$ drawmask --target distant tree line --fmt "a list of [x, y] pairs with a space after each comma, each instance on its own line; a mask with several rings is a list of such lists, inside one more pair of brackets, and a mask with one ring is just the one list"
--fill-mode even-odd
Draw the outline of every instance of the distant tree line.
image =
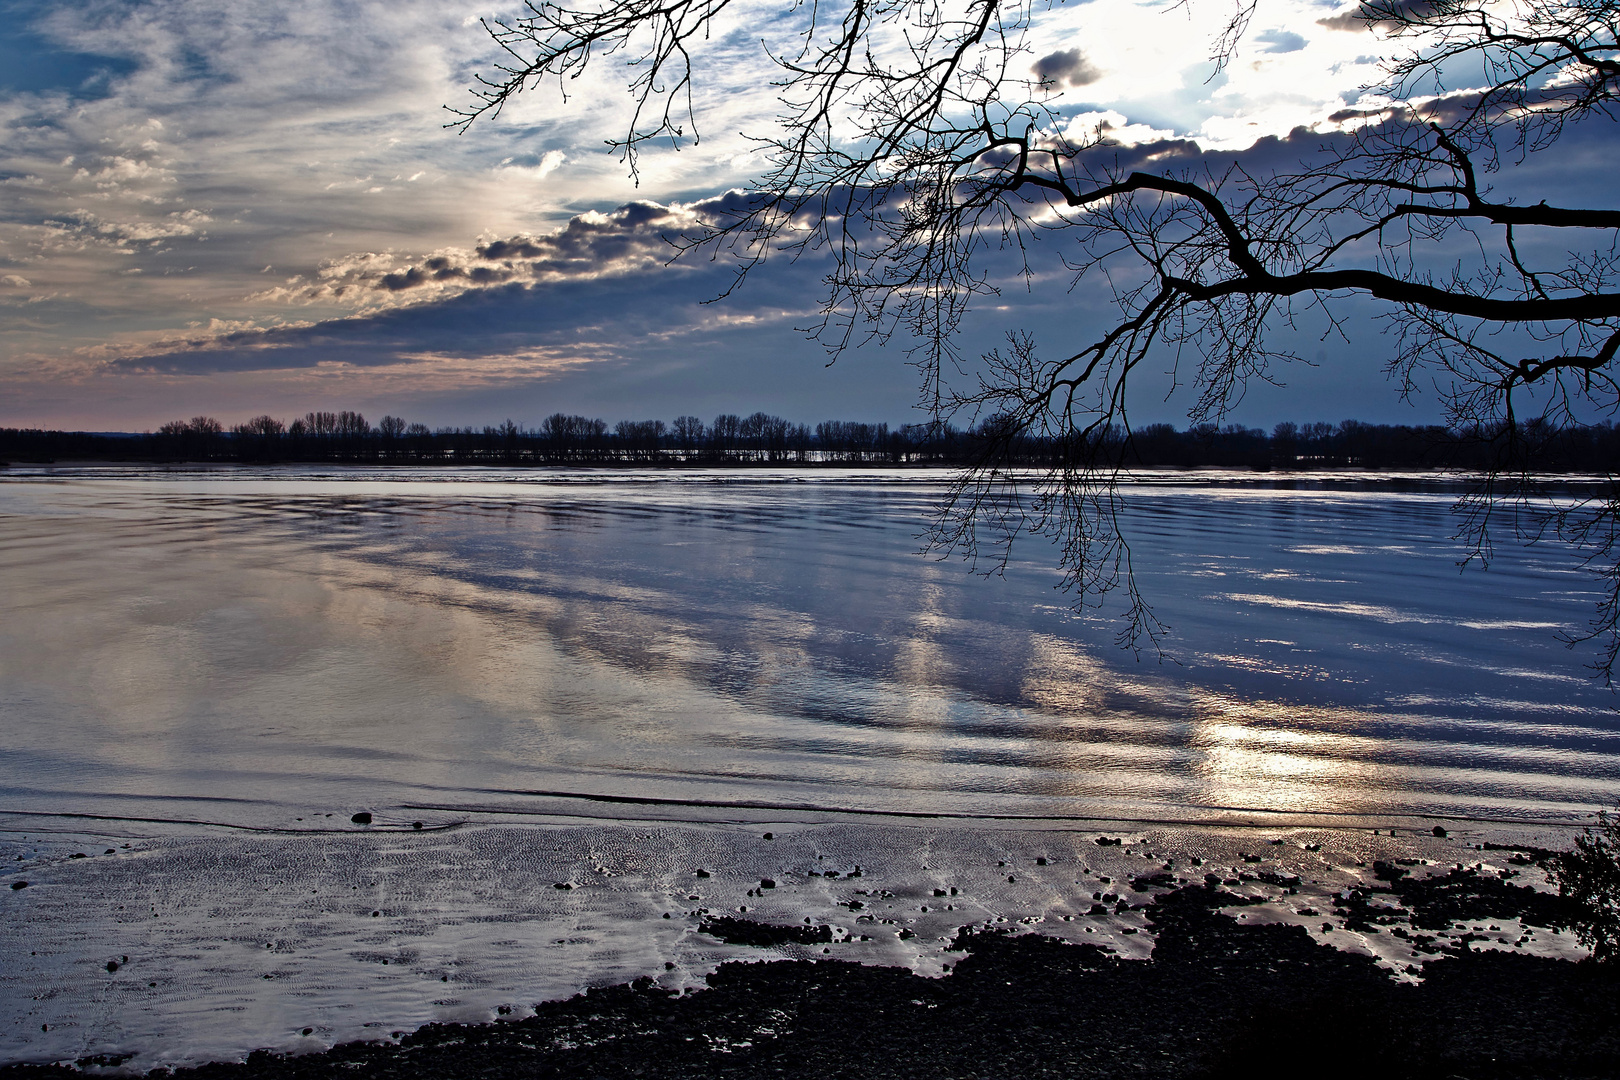
[[[155, 432], [130, 435], [0, 428], [0, 459], [28, 462], [67, 460], [226, 462], [335, 462], [391, 464], [610, 465], [982, 465], [991, 453], [997, 466], [1051, 467], [1073, 458], [1079, 450], [1054, 439], [1001, 437], [994, 418], [964, 429], [948, 424], [890, 425], [832, 420], [811, 427], [761, 412], [745, 416], [721, 413], [710, 424], [692, 415], [663, 420], [621, 421], [611, 427], [603, 420], [556, 412], [531, 429], [509, 420], [497, 426], [431, 428], [390, 415], [373, 426], [359, 412], [311, 412], [288, 423], [265, 414], [228, 428], [208, 415], [167, 423]], [[1093, 438], [1103, 443], [1083, 448], [1087, 455], [1143, 467], [1354, 468], [1388, 469], [1485, 468], [1509, 466], [1556, 472], [1620, 472], [1620, 428], [1611, 423], [1540, 431], [1523, 423], [1510, 440], [1486, 428], [1458, 430], [1440, 426], [1377, 425], [1348, 420], [1338, 423], [1279, 423], [1270, 431], [1238, 425], [1196, 425], [1180, 431], [1170, 424], [1154, 424], [1132, 431], [1114, 427]]]

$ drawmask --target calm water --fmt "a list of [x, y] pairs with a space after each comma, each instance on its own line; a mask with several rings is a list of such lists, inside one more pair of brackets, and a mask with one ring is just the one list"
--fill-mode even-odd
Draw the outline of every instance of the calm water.
[[1079, 615], [1056, 590], [1047, 547], [1028, 543], [1004, 579], [986, 580], [914, 552], [943, 479], [911, 473], [634, 473], [100, 470], [13, 470], [0, 483], [0, 811], [98, 814], [271, 826], [362, 808], [439, 819], [472, 809], [612, 816], [616, 806], [573, 795], [960, 814], [1216, 819], [1234, 809], [1341, 814], [1433, 813], [1503, 819], [1568, 819], [1620, 796], [1620, 733], [1615, 696], [1587, 677], [1591, 651], [1565, 649], [1557, 636], [1591, 618], [1593, 584], [1562, 548], [1500, 546], [1489, 572], [1459, 574], [1449, 489], [1294, 489], [1245, 475], [1162, 477], [1134, 493], [1128, 520], [1144, 590], [1174, 630], [1167, 662], [1114, 648], [1119, 600]]

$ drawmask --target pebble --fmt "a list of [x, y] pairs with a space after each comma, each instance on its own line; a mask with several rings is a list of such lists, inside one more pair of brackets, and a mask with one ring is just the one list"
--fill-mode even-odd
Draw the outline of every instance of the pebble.
[[12, 883], [10, 887], [14, 891], [23, 889], [29, 886], [29, 882], [24, 880], [20, 880]]
[[373, 817], [371, 813], [362, 811], [351, 815], [351, 821], [356, 824], [368, 825], [372, 823]]

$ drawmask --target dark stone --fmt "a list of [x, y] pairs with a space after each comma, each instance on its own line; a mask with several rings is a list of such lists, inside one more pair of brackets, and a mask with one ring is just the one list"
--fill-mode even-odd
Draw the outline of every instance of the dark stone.
[[106, 968], [107, 972], [112, 973], [116, 972], [120, 966], [118, 961], [114, 960], [109, 960], [106, 964]]
[[301, 1034], [304, 1036], [308, 1036], [312, 1034], [314, 1029], [311, 1027], [306, 1027], [302, 1029]]
[[371, 813], [363, 811], [351, 815], [351, 821], [356, 824], [360, 824], [364, 825], [372, 823], [373, 817]]
[[554, 883], [554, 888], [560, 890], [570, 890], [574, 887], [571, 883], [563, 882]]
[[1110, 846], [1121, 846], [1123, 842], [1122, 838], [1112, 838], [1099, 836], [1095, 841], [1097, 845], [1105, 847]]
[[1396, 865], [1375, 859], [1373, 866], [1375, 878], [1382, 881], [1395, 882], [1409, 875], [1410, 871]]
[[19, 880], [13, 882], [10, 887], [13, 891], [21, 890], [27, 888], [30, 883], [25, 880]]
[[1433, 827], [1432, 832], [1433, 836], [1440, 838], [1444, 838], [1448, 836], [1447, 830], [1441, 826], [1437, 825]]
[[712, 875], [707, 870], [700, 868], [695, 871], [695, 876], [699, 878], [708, 878]]
[[116, 1068], [133, 1057], [133, 1053], [119, 1054], [104, 1053], [80, 1058], [75, 1061], [75, 1065], [82, 1069], [89, 1067]]
[[1285, 874], [1268, 870], [1262, 870], [1255, 873], [1256, 879], [1281, 888], [1297, 888], [1301, 883], [1301, 879], [1296, 875]]
[[827, 925], [805, 926], [776, 926], [728, 916], [704, 917], [700, 924], [700, 931], [728, 943], [756, 947], [771, 947], [789, 943], [808, 944], [830, 943], [833, 939], [832, 927]]
[[420, 830], [424, 828], [424, 823], [421, 821], [413, 821], [411, 827], [415, 830]]
[[1037, 865], [1042, 866], [1048, 865], [1048, 859], [1044, 857], [1037, 857], [1035, 861]]
[[946, 890], [938, 888], [932, 889], [932, 895], [936, 897], [945, 897], [947, 894]]
[[774, 834], [771, 832], [767, 832], [763, 834], [763, 839], [769, 841], [774, 839]]

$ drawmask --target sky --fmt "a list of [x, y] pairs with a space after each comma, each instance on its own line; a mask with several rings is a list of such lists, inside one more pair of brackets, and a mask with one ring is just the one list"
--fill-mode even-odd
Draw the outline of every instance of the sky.
[[[537, 89], [463, 134], [445, 126], [498, 55], [479, 19], [514, 15], [514, 8], [459, 0], [144, 0], [0, 1], [0, 426], [139, 431], [202, 413], [232, 424], [265, 412], [288, 419], [317, 408], [393, 414], [434, 426], [538, 421], [557, 410], [620, 420], [767, 410], [807, 424], [832, 419], [919, 421], [917, 379], [898, 340], [830, 357], [801, 331], [814, 320], [822, 267], [776, 259], [723, 301], [730, 271], [704, 258], [670, 261], [669, 233], [762, 169], [746, 135], [770, 130], [777, 107], [767, 46], [783, 26], [781, 2], [743, 0], [700, 55], [695, 103], [702, 140], [645, 155], [636, 181], [604, 141], [623, 129], [629, 105], [623, 67], [601, 63], [561, 95]], [[1207, 58], [1226, 0], [1169, 3], [1094, 0], [1042, 9], [1029, 32], [1031, 72], [1057, 80], [1069, 112], [1108, 120], [1125, 150], [1145, 158], [1190, 140], [1230, 161], [1282, 160], [1334, 129], [1333, 114], [1358, 100], [1395, 46], [1343, 17], [1347, 5], [1309, 0], [1263, 0], [1233, 61], [1217, 76]], [[1348, 342], [1306, 322], [1283, 339], [1309, 361], [1250, 391], [1231, 418], [1264, 427], [1280, 420], [1431, 422], [1440, 416], [1433, 395], [1403, 402], [1380, 372], [1391, 345], [1369, 312], [1352, 306]], [[1107, 316], [1106, 297], [1051, 274], [1027, 284], [1011, 275], [968, 316], [960, 347], [971, 358], [1019, 327], [1047, 340], [1071, 338]], [[1524, 178], [1530, 200], [1569, 187], [1610, 194], [1615, 145], [1605, 129]], [[1184, 422], [1190, 399], [1162, 374], [1141, 386], [1134, 420]]]

